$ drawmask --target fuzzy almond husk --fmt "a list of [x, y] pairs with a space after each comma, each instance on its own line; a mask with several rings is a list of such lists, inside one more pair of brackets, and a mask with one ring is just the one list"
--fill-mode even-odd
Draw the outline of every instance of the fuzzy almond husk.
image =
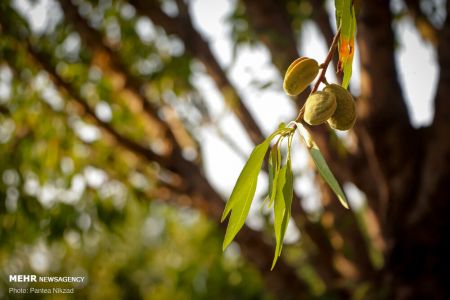
[[337, 105], [336, 100], [334, 95], [323, 91], [319, 91], [314, 93], [309, 96], [305, 103], [304, 118], [305, 122], [311, 125], [318, 125], [323, 123], [329, 119], [334, 113]]
[[344, 131], [352, 128], [356, 120], [356, 107], [355, 102], [352, 96], [346, 89], [341, 86], [337, 84], [330, 84], [325, 87], [324, 91], [334, 95], [336, 99], [337, 106], [335, 111], [333, 115], [327, 121], [330, 126], [335, 129]]
[[305, 57], [301, 57], [292, 62], [288, 69], [287, 69], [283, 84], [283, 87], [286, 93], [291, 96], [296, 96], [302, 92], [316, 77], [319, 71], [319, 66], [316, 60], [309, 58]]

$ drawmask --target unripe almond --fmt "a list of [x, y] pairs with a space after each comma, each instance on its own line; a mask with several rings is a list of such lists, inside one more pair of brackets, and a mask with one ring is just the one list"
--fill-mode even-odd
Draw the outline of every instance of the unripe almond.
[[309, 96], [305, 103], [304, 118], [305, 122], [311, 125], [318, 125], [323, 123], [333, 115], [336, 109], [336, 100], [334, 95], [323, 91], [319, 91], [314, 93]]
[[327, 120], [328, 124], [333, 128], [339, 130], [348, 130], [352, 128], [356, 120], [356, 109], [355, 102], [351, 94], [344, 88], [337, 84], [330, 84], [325, 87], [324, 91], [334, 95], [336, 99], [337, 106], [335, 111], [331, 118]]
[[301, 57], [292, 62], [288, 69], [287, 69], [283, 84], [283, 87], [286, 93], [291, 96], [296, 96], [302, 92], [314, 79], [317, 75], [319, 71], [319, 66], [316, 60], [309, 58], [305, 57]]

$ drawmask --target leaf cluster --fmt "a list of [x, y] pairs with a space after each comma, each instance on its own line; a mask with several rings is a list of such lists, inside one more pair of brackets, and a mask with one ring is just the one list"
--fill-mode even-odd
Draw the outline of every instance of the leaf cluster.
[[[264, 161], [264, 159], [273, 139], [279, 137], [271, 148], [268, 161], [269, 181], [269, 190], [267, 198], [269, 202], [269, 207], [273, 206], [276, 247], [272, 265], [273, 269], [281, 253], [283, 241], [291, 215], [291, 210], [293, 195], [293, 184], [294, 178], [292, 170], [291, 151], [292, 141], [294, 133], [298, 131], [320, 175], [336, 195], [340, 202], [345, 208], [349, 208], [345, 195], [314, 140], [308, 130], [302, 123], [305, 110], [305, 105], [300, 110], [299, 114], [295, 121], [291, 122], [287, 127], [283, 124], [264, 141], [255, 147], [239, 176], [222, 216], [222, 222], [231, 214], [223, 244], [223, 250], [231, 243], [244, 224], [255, 194], [259, 173]], [[354, 51], [354, 40], [356, 32], [356, 20], [354, 2], [350, 0], [335, 0], [336, 18], [338, 31], [329, 50], [326, 60], [320, 67], [322, 70], [312, 90], [311, 95], [317, 91], [320, 83], [328, 84], [325, 74], [337, 44], [339, 56], [338, 71], [344, 73], [341, 85], [347, 90], [351, 76]], [[287, 139], [287, 156], [284, 164], [280, 149], [282, 142]], [[304, 58], [299, 58], [291, 64], [291, 67]], [[304, 74], [300, 74], [300, 78], [304, 78]], [[288, 67], [287, 76], [290, 69]]]
[[[274, 219], [274, 226], [276, 245], [272, 268], [273, 269], [281, 253], [283, 241], [291, 215], [291, 211], [293, 196], [294, 178], [292, 167], [291, 151], [293, 138], [296, 131], [301, 135], [305, 145], [320, 175], [330, 187], [336, 195], [343, 206], [348, 209], [348, 204], [345, 195], [340, 186], [326, 162], [317, 145], [312, 138], [307, 128], [300, 123], [292, 122], [288, 127], [283, 124], [264, 141], [255, 147], [239, 176], [222, 216], [222, 222], [231, 214], [228, 225], [223, 244], [223, 251], [227, 248], [244, 225], [246, 219], [255, 194], [259, 173], [263, 164], [265, 156], [269, 149], [272, 140], [277, 139], [270, 149], [268, 161], [269, 177], [269, 190], [267, 198], [269, 207], [273, 207]], [[287, 145], [288, 151], [284, 162], [281, 152], [281, 148], [283, 140], [287, 140]]]

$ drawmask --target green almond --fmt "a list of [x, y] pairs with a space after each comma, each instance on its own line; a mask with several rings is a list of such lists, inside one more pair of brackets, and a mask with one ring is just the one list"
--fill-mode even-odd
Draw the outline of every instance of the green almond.
[[341, 86], [337, 84], [330, 84], [325, 87], [324, 91], [334, 95], [336, 99], [336, 109], [334, 113], [327, 121], [330, 126], [335, 129], [344, 131], [352, 128], [356, 120], [356, 107], [355, 102], [352, 96], [346, 89]]
[[314, 93], [310, 95], [305, 103], [304, 119], [308, 124], [313, 125], [318, 125], [323, 123], [329, 119], [335, 112], [337, 106], [335, 96], [329, 92], [320, 91]]
[[314, 80], [317, 75], [319, 71], [319, 66], [316, 60], [306, 57], [302, 57], [295, 60], [288, 68], [284, 79], [283, 86], [286, 93], [291, 96], [296, 96], [306, 89], [310, 83]]

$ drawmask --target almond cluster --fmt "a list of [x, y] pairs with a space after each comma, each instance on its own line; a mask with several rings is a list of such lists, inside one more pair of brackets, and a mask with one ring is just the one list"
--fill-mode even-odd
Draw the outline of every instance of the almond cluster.
[[[337, 84], [327, 84], [323, 90], [312, 93], [305, 102], [303, 120], [310, 125], [319, 125], [327, 122], [330, 127], [339, 130], [348, 130], [352, 128], [356, 120], [356, 109], [355, 102], [351, 94], [344, 88]], [[286, 73], [283, 85], [285, 92], [291, 96], [297, 96], [310, 85], [319, 72], [319, 66], [316, 60], [305, 57], [301, 57], [294, 61], [289, 67]]]

